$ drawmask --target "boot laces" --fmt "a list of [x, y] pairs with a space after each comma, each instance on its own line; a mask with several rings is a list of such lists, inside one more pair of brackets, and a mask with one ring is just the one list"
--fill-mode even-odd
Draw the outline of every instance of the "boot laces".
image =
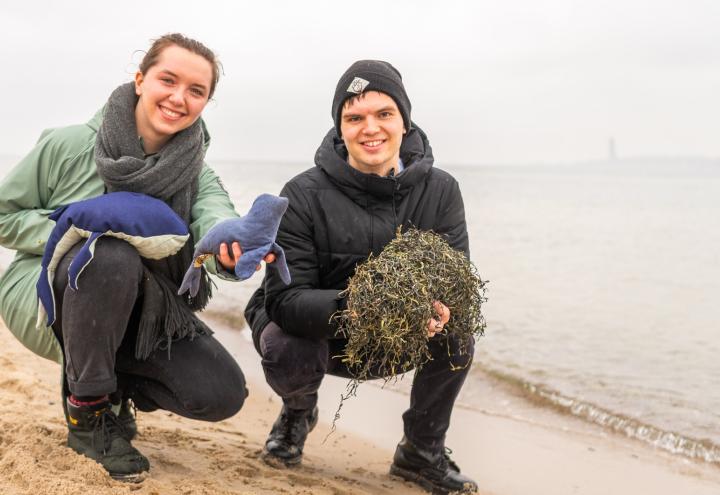
[[442, 459], [443, 469], [447, 469], [448, 467], [453, 470], [459, 473], [460, 471], [458, 466], [449, 456], [454, 452], [449, 447], [443, 447], [443, 452]]
[[281, 421], [279, 429], [283, 438], [293, 443], [299, 442], [303, 430], [302, 421], [307, 420], [302, 412], [298, 413], [285, 411], [281, 415]]
[[109, 407], [98, 413], [94, 421], [92, 444], [93, 449], [97, 450], [96, 439], [99, 438], [102, 448], [103, 455], [106, 455], [113, 441], [117, 438], [124, 438], [126, 434], [125, 429], [123, 425], [115, 413], [114, 414]]
[[132, 411], [131, 415], [133, 419], [137, 418], [137, 409], [133, 401], [132, 400], [128, 398], [129, 399], [122, 399], [120, 411], [121, 411], [127, 407], [127, 409]]

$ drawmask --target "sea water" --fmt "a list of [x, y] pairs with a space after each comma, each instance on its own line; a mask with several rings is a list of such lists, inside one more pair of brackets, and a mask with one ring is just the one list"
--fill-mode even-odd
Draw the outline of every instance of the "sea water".
[[639, 160], [566, 166], [482, 167], [452, 170], [464, 192], [473, 260], [490, 283], [486, 313], [488, 321], [487, 335], [477, 347], [476, 363], [520, 380], [528, 390], [578, 416], [685, 455], [720, 463], [720, 340], [716, 335], [720, 321], [720, 161]]
[[[477, 342], [474, 368], [461, 395], [466, 406], [483, 408], [485, 396], [473, 393], [473, 382], [488, 372], [504, 378], [544, 401], [579, 417], [686, 456], [720, 464], [720, 339], [714, 334], [720, 327], [720, 168], [720, 160], [646, 159], [594, 163], [443, 167], [458, 179], [463, 193], [473, 261], [489, 284], [484, 312], [488, 324], [485, 336]], [[217, 162], [213, 165], [242, 215], [260, 192], [279, 193], [283, 183], [312, 164]], [[222, 311], [241, 314], [245, 301], [261, 279], [257, 276], [242, 284], [222, 284]], [[8, 251], [0, 253], [0, 266], [6, 266], [11, 257]], [[0, 175], [4, 175], [12, 163], [1, 163]]]

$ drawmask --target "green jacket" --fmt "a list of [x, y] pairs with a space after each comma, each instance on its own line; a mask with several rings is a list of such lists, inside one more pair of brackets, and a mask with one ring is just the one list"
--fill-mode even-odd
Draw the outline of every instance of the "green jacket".
[[[38, 301], [35, 286], [40, 273], [41, 260], [47, 240], [55, 224], [47, 218], [57, 207], [103, 194], [105, 186], [97, 173], [94, 157], [96, 135], [102, 119], [101, 110], [86, 124], [48, 130], [44, 131], [35, 147], [0, 183], [0, 245], [17, 251], [15, 258], [0, 279], [0, 314], [11, 332], [27, 347], [38, 355], [61, 363], [63, 358], [59, 343], [50, 327], [36, 328]], [[201, 171], [197, 198], [192, 208], [190, 230], [195, 240], [199, 240], [219, 220], [239, 216], [216, 174], [206, 164]], [[215, 263], [208, 263], [207, 268], [215, 274]], [[205, 147], [209, 146], [209, 137], [206, 137]]]

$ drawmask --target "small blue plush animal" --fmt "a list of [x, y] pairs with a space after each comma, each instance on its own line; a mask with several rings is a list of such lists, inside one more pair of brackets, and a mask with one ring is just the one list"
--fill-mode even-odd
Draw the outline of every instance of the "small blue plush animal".
[[78, 280], [83, 270], [93, 259], [96, 241], [102, 236], [116, 237], [132, 244], [143, 258], [162, 259], [179, 251], [190, 237], [186, 224], [167, 204], [160, 200], [143, 194], [128, 192], [113, 192], [89, 199], [83, 200], [58, 208], [48, 218], [57, 222], [48, 239], [41, 265], [41, 273], [36, 285], [39, 300], [38, 327], [45, 323], [48, 327], [54, 323], [56, 310], [52, 286], [57, 266], [66, 253], [83, 238], [87, 239], [72, 261], [68, 269], [69, 287], [78, 290]]
[[193, 297], [197, 294], [203, 261], [209, 257], [219, 254], [220, 245], [225, 242], [228, 248], [236, 241], [240, 244], [243, 253], [235, 265], [235, 274], [241, 281], [249, 278], [255, 271], [256, 267], [269, 252], [276, 254], [276, 261], [268, 266], [278, 270], [281, 278], [285, 284], [290, 284], [290, 275], [283, 250], [275, 241], [281, 219], [288, 206], [288, 199], [267, 194], [262, 194], [255, 199], [248, 214], [244, 217], [225, 220], [212, 227], [196, 246], [194, 253], [194, 261], [187, 271], [177, 294], [182, 294], [188, 290]]

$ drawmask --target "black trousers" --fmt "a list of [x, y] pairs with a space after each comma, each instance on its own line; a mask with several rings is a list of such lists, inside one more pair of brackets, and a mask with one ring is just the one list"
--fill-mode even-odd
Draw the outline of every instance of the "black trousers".
[[[264, 328], [260, 337], [262, 364], [267, 382], [282, 399], [287, 407], [295, 409], [307, 409], [315, 406], [319, 387], [326, 373], [337, 376], [352, 377], [339, 357], [348, 341], [343, 339], [310, 339], [294, 336], [285, 332], [277, 325], [271, 322]], [[469, 371], [474, 349], [474, 338], [468, 344], [468, 353], [460, 356], [457, 351], [459, 342], [445, 336], [436, 336], [429, 340], [428, 346], [433, 359], [416, 372], [411, 390], [410, 407], [403, 415], [405, 436], [416, 446], [436, 452], [444, 447], [445, 435], [450, 423], [450, 418], [455, 401]]]
[[247, 395], [244, 376], [236, 361], [213, 336], [199, 336], [193, 339], [181, 339], [172, 343], [170, 357], [166, 351], [158, 350], [142, 362], [134, 357], [135, 341], [141, 305], [139, 301], [143, 271], [142, 261], [136, 249], [126, 242], [115, 238], [104, 237], [97, 240], [94, 258], [79, 277], [77, 291], [68, 286], [67, 268], [82, 244], [75, 245], [59, 263], [53, 285], [56, 303], [56, 321], [52, 328], [63, 346], [67, 386], [72, 393], [79, 396], [97, 396], [116, 393], [131, 399], [140, 411], [164, 409], [188, 418], [212, 421], [218, 421], [231, 416], [239, 411]]

